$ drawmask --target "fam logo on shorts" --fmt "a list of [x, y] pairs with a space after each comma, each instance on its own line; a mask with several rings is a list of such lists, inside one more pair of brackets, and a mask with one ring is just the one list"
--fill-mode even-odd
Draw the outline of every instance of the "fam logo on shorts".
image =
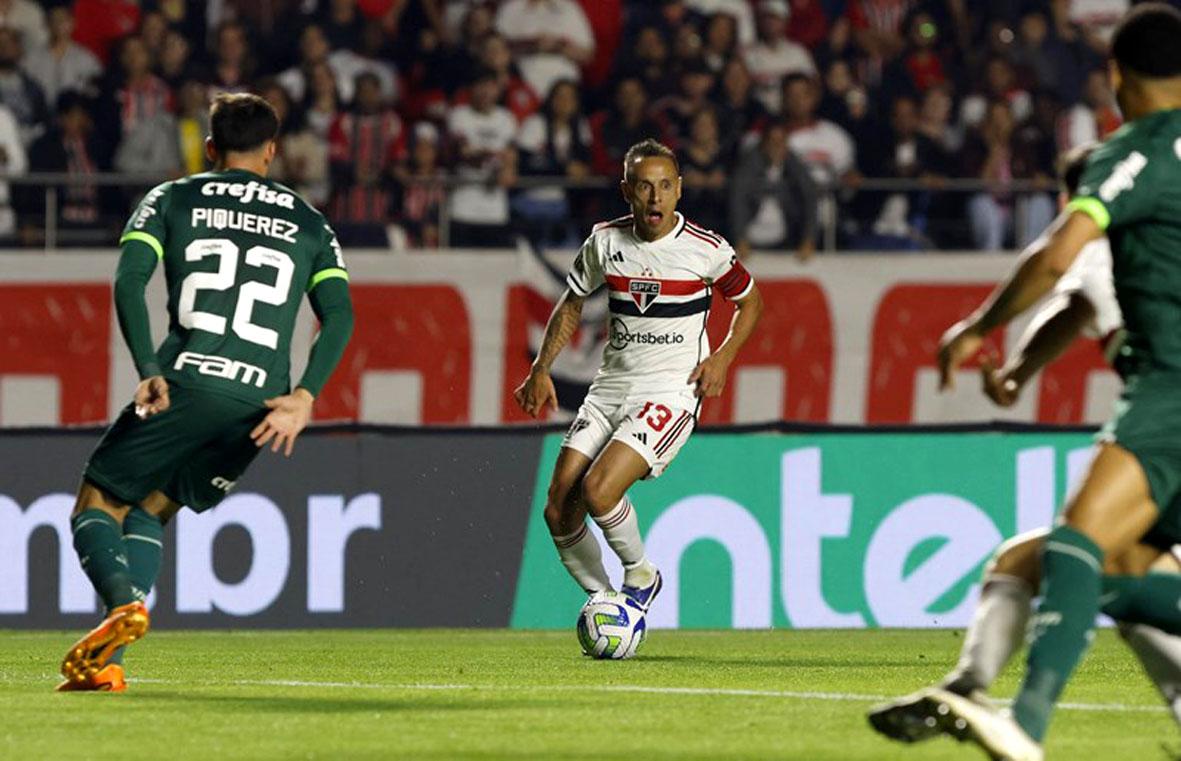
[[632, 298], [642, 313], [659, 297], [661, 290], [661, 283], [657, 280], [642, 280], [634, 279], [629, 281], [629, 291]]

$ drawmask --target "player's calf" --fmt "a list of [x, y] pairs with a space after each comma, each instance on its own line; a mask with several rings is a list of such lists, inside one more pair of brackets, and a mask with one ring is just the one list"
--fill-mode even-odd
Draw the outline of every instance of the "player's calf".
[[547, 495], [544, 517], [562, 564], [575, 581], [589, 594], [612, 589], [602, 561], [601, 548], [586, 523], [586, 509], [580, 499], [582, 474], [590, 463], [589, 457], [565, 448], [559, 457]]

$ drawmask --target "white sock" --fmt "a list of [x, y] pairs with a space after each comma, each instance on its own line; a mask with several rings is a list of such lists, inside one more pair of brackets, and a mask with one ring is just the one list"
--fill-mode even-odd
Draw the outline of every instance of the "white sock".
[[591, 533], [585, 521], [574, 533], [563, 536], [552, 536], [561, 561], [575, 581], [589, 594], [611, 589], [609, 578], [602, 562], [601, 550], [598, 543]]
[[1026, 581], [1012, 576], [994, 574], [987, 577], [971, 623], [966, 633], [959, 661], [944, 683], [959, 693], [977, 689], [988, 690], [1000, 672], [1021, 646], [1030, 614], [1033, 592]]
[[1181, 723], [1181, 644], [1181, 638], [1152, 627], [1140, 624], [1121, 624], [1118, 631], [1137, 656], [1145, 671], [1155, 684], [1177, 721]]
[[656, 569], [646, 558], [643, 542], [639, 531], [637, 518], [630, 499], [625, 495], [610, 512], [604, 515], [594, 517], [608, 544], [618, 556], [624, 568], [624, 585], [643, 588], [651, 584], [655, 577]]

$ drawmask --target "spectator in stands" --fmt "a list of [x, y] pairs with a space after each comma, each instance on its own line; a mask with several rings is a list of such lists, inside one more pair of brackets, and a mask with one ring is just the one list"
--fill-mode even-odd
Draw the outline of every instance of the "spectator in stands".
[[743, 48], [753, 44], [756, 40], [756, 30], [754, 16], [750, 2], [746, 0], [686, 0], [687, 7], [701, 16], [709, 17], [711, 29], [716, 16], [721, 15], [728, 17], [733, 20], [736, 35], [737, 47]]
[[809, 49], [819, 47], [829, 35], [829, 22], [821, 0], [790, 0], [790, 15], [787, 30], [788, 37]]
[[1068, 150], [1077, 146], [1091, 143], [1104, 138], [1120, 126], [1121, 120], [1110, 86], [1106, 69], [1098, 67], [1087, 74], [1083, 91], [1083, 99], [1068, 110], [1062, 117], [1062, 150]]
[[884, 99], [890, 102], [900, 96], [920, 96], [930, 88], [948, 83], [953, 76], [951, 56], [946, 54], [940, 28], [930, 14], [921, 10], [912, 14], [906, 24], [907, 47], [899, 57], [887, 66], [883, 79]]
[[928, 90], [921, 101], [919, 130], [949, 154], [958, 151], [963, 142], [963, 133], [959, 125], [952, 123], [953, 102], [952, 91], [949, 86], [936, 86]]
[[[27, 155], [21, 138], [19, 125], [11, 110], [0, 104], [0, 171], [7, 175], [23, 175], [28, 169]], [[0, 238], [10, 238], [16, 230], [16, 218], [12, 207], [9, 183], [0, 181]]]
[[1051, 33], [1049, 20], [1042, 9], [1033, 8], [1026, 11], [1021, 17], [1013, 53], [1014, 62], [1027, 80], [1037, 88], [1055, 91], [1069, 102], [1076, 100], [1080, 92], [1079, 82], [1084, 81], [1087, 64], [1094, 65], [1100, 63], [1099, 58], [1080, 41], [1068, 42]]
[[176, 141], [181, 167], [181, 174], [188, 175], [205, 171], [208, 167], [205, 149], [205, 139], [209, 134], [209, 100], [207, 86], [199, 79], [187, 79], [180, 84], [176, 91], [178, 104]]
[[170, 112], [162, 110], [139, 120], [134, 127], [123, 134], [113, 159], [113, 169], [122, 173], [154, 175], [160, 177], [173, 177], [179, 174], [182, 164], [178, 137], [179, 131], [177, 120]]
[[269, 176], [291, 187], [314, 206], [322, 207], [327, 203], [329, 194], [328, 146], [308, 128], [301, 113], [293, 109], [292, 100], [284, 88], [272, 78], [259, 84], [256, 91], [275, 109], [280, 125], [275, 159], [271, 165]]
[[517, 60], [523, 76], [540, 98], [546, 98], [551, 86], [561, 78], [580, 82], [581, 72], [580, 67], [590, 62], [594, 53], [595, 44], [590, 25], [585, 13], [575, 0], [508, 0], [499, 7], [496, 18], [496, 28], [510, 43], [517, 55]]
[[595, 174], [616, 178], [620, 175], [623, 156], [631, 145], [650, 137], [662, 138], [659, 125], [648, 116], [648, 96], [643, 82], [637, 76], [620, 79], [616, 84], [612, 107], [594, 115], [591, 120], [592, 142], [592, 164]]
[[[299, 63], [287, 69], [277, 76], [278, 81], [295, 101], [303, 100], [307, 92], [311, 69], [318, 64], [327, 63], [331, 49], [322, 27], [314, 23], [309, 23], [301, 30], [299, 38]], [[339, 83], [336, 89], [340, 92]]]
[[[58, 187], [59, 218], [64, 228], [92, 228], [99, 223], [103, 212], [111, 206], [110, 199], [121, 197], [120, 193], [101, 193], [99, 186], [83, 181], [88, 177], [105, 169], [107, 154], [101, 142], [96, 139], [95, 126], [91, 114], [93, 103], [80, 93], [66, 92], [58, 99], [54, 126], [34, 143], [29, 152], [29, 167], [34, 172], [68, 173], [75, 181]], [[39, 188], [29, 194], [26, 213], [44, 217], [45, 212], [44, 195]]]
[[716, 110], [712, 106], [704, 105], [690, 119], [687, 142], [679, 151], [683, 182], [682, 196], [679, 207], [686, 216], [707, 229], [728, 234], [728, 222], [726, 215], [728, 200], [727, 185], [729, 164], [722, 150], [721, 133]]
[[488, 69], [480, 69], [472, 79], [470, 103], [453, 107], [448, 119], [448, 131], [455, 148], [456, 174], [465, 181], [454, 189], [449, 200], [449, 210], [451, 221], [450, 240], [452, 245], [462, 248], [502, 247], [509, 244], [509, 212], [507, 190], [516, 180], [517, 156], [513, 146], [518, 125], [510, 112], [498, 104], [501, 94], [496, 73]]
[[256, 66], [251, 50], [246, 28], [236, 21], [225, 21], [217, 28], [215, 36], [213, 75], [211, 86], [211, 97], [221, 93], [236, 93], [249, 91]]
[[[542, 110], [526, 119], [516, 138], [519, 172], [522, 177], [548, 177], [573, 180], [585, 179], [590, 173], [591, 141], [590, 128], [581, 110], [581, 96], [577, 84], [569, 80], [560, 80], [553, 86]], [[577, 245], [579, 232], [571, 224], [572, 194], [561, 186], [524, 189], [513, 200], [512, 207], [532, 242], [541, 247], [552, 245]]]
[[[536, 94], [526, 81], [519, 75], [508, 44], [504, 37], [494, 32], [486, 36], [480, 50], [479, 61], [482, 66], [495, 72], [503, 95], [502, 102], [520, 123], [537, 110], [541, 104]], [[461, 90], [456, 96], [454, 104], [466, 103], [470, 101], [470, 93], [466, 90]]]
[[165, 17], [160, 10], [151, 10], [144, 13], [141, 18], [139, 34], [148, 50], [150, 59], [157, 63], [161, 55], [166, 34], [168, 30], [168, 25]]
[[824, 68], [824, 84], [822, 96], [816, 112], [823, 118], [829, 119], [849, 131], [855, 120], [854, 112], [867, 103], [868, 96], [864, 88], [855, 80], [852, 67], [847, 60], [838, 58], [830, 61]]
[[665, 92], [672, 87], [671, 66], [671, 55], [668, 42], [656, 26], [645, 26], [639, 30], [631, 47], [617, 62], [615, 75], [611, 79], [617, 82], [622, 78], [638, 78], [649, 93]]
[[816, 73], [816, 67], [808, 50], [786, 37], [787, 22], [790, 11], [786, 0], [761, 0], [758, 4], [758, 41], [744, 51], [745, 62], [755, 82], [757, 95], [770, 111], [778, 113], [781, 108], [781, 83], [784, 77], [793, 74], [812, 75]]
[[930, 188], [949, 172], [951, 161], [949, 155], [932, 139], [920, 131], [919, 106], [913, 96], [902, 95], [892, 103], [889, 136], [867, 153], [865, 169], [871, 176], [922, 181], [928, 188], [904, 192], [863, 194], [860, 217], [872, 221], [859, 240], [857, 247], [885, 249], [917, 249], [926, 247], [927, 214], [931, 204]]
[[24, 144], [29, 145], [43, 133], [48, 119], [48, 109], [44, 93], [41, 88], [21, 65], [23, 50], [19, 33], [15, 29], [0, 28], [0, 103], [9, 108], [17, 120]]
[[1013, 118], [1020, 122], [1032, 113], [1032, 99], [1029, 93], [1020, 86], [1013, 66], [1005, 57], [993, 56], [987, 60], [982, 77], [976, 81], [982, 81], [982, 86], [974, 93], [965, 98], [961, 106], [961, 120], [966, 127], [973, 127], [980, 124], [990, 103], [997, 100], [1001, 100], [1009, 104]]
[[819, 100], [819, 85], [814, 79], [802, 74], [795, 74], [786, 79], [783, 87], [784, 123], [788, 131], [788, 143], [792, 150], [808, 168], [814, 181], [821, 186], [831, 185], [848, 179], [856, 170], [856, 152], [854, 144], [848, 133], [836, 123], [815, 116]]
[[720, 139], [723, 153], [730, 162], [735, 161], [745, 139], [762, 129], [770, 117], [766, 109], [754, 94], [753, 81], [742, 59], [734, 58], [729, 61], [723, 70], [714, 100], [721, 129]]
[[385, 231], [390, 212], [390, 187], [395, 163], [404, 155], [405, 139], [400, 119], [383, 97], [379, 78], [371, 72], [361, 72], [355, 83], [355, 97], [350, 109], [337, 117], [329, 132], [329, 152], [332, 183], [332, 206], [335, 228], [344, 244], [385, 247], [388, 243]]
[[1015, 199], [1009, 187], [1012, 180], [1033, 178], [1037, 170], [1036, 161], [1029, 156], [1015, 150], [1013, 113], [1009, 104], [1001, 99], [991, 103], [981, 124], [969, 133], [962, 152], [964, 176], [976, 177], [993, 184], [990, 189], [973, 195], [968, 204], [970, 226], [976, 249], [999, 250], [1009, 237], [1014, 237], [1016, 246], [1022, 248], [1033, 240], [1052, 221], [1054, 214], [1053, 202], [1046, 193], [1028, 195]]
[[730, 60], [736, 56], [738, 49], [737, 25], [734, 16], [720, 12], [714, 14], [709, 18], [706, 28], [702, 52], [702, 58], [706, 64], [713, 72], [720, 72]]
[[696, 113], [708, 105], [715, 78], [713, 73], [703, 61], [698, 60], [687, 64], [680, 71], [678, 91], [657, 100], [652, 104], [651, 113], [666, 141], [676, 148], [687, 140], [691, 121]]
[[398, 164], [395, 169], [397, 222], [405, 238], [405, 244], [410, 247], [435, 249], [440, 245], [440, 214], [446, 199], [446, 193], [442, 182], [445, 176], [445, 171], [441, 163], [440, 137], [437, 128], [430, 122], [422, 121], [415, 124], [410, 134], [410, 143], [407, 160]]
[[917, 4], [917, 0], [849, 0], [846, 9], [846, 15], [850, 22], [853, 41], [870, 59], [873, 64], [879, 68], [902, 52], [906, 45], [903, 33], [903, 24], [908, 14]]
[[303, 105], [303, 119], [311, 131], [321, 139], [327, 139], [331, 126], [336, 120], [342, 105], [338, 94], [336, 78], [325, 60], [312, 65], [308, 72], [308, 86]]
[[787, 130], [780, 124], [773, 124], [764, 131], [760, 143], [743, 155], [730, 181], [729, 196], [730, 234], [740, 258], [747, 258], [753, 246], [764, 250], [794, 248], [797, 257], [802, 260], [810, 258], [815, 250], [817, 211], [817, 194], [809, 171], [787, 146]]
[[336, 76], [341, 97], [347, 102], [352, 99], [352, 85], [356, 80], [356, 76], [362, 72], [372, 72], [380, 82], [383, 98], [388, 102], [394, 103], [399, 97], [397, 68], [382, 55], [385, 39], [381, 27], [376, 24], [368, 24], [362, 29], [359, 46], [356, 50], [348, 48], [334, 50], [328, 57], [329, 64]]
[[103, 140], [112, 146], [118, 145], [124, 136], [132, 134], [141, 123], [163, 113], [171, 111], [173, 105], [171, 92], [165, 83], [151, 72], [147, 48], [139, 37], [131, 36], [122, 41], [119, 54], [120, 70], [111, 73], [101, 99], [106, 111], [104, 124], [98, 126]]
[[18, 32], [27, 52], [31, 52], [47, 46], [49, 35], [45, 13], [40, 5], [30, 0], [0, 0], [0, 26]]
[[703, 52], [703, 45], [700, 33], [693, 24], [685, 23], [674, 30], [672, 37], [673, 61], [672, 65], [677, 72], [682, 71], [686, 66], [700, 63], [704, 65], [702, 60]]
[[335, 50], [344, 49], [355, 50], [359, 48], [364, 28], [366, 24], [363, 16], [357, 6], [357, 0], [330, 0], [322, 4], [322, 12], [318, 20], [331, 48]]
[[47, 45], [28, 53], [25, 60], [27, 70], [43, 91], [47, 102], [55, 104], [59, 95], [66, 90], [83, 91], [94, 86], [102, 71], [102, 66], [94, 54], [72, 40], [74, 29], [74, 15], [69, 6], [56, 6], [49, 11], [49, 40]]
[[75, 0], [73, 7], [76, 18], [75, 41], [91, 50], [105, 66], [109, 63], [118, 41], [135, 32], [138, 27], [140, 19], [140, 0]]
[[156, 72], [162, 81], [175, 93], [186, 80], [197, 78], [204, 81], [209, 79], [198, 64], [191, 60], [192, 47], [188, 39], [181, 32], [170, 28], [165, 35], [157, 61]]

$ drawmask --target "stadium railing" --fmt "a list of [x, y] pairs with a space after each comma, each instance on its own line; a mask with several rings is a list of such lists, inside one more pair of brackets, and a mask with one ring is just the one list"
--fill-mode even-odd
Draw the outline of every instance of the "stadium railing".
[[[21, 191], [25, 199], [38, 192], [43, 198], [44, 213], [33, 215], [40, 224], [30, 225], [29, 214], [17, 208], [17, 232], [9, 242], [0, 241], [0, 247], [15, 244], [23, 248], [35, 247], [38, 242], [45, 251], [57, 251], [62, 244], [73, 243], [115, 245], [114, 232], [97, 223], [93, 227], [65, 224], [62, 219], [63, 193], [72, 187], [127, 190], [128, 212], [133, 199], [154, 185], [172, 178], [156, 174], [96, 173], [84, 176], [55, 172], [34, 172], [18, 175], [0, 173], [0, 183]], [[1056, 186], [1043, 180], [1016, 180], [1001, 184], [974, 178], [911, 179], [859, 177], [855, 180], [819, 187], [820, 238], [816, 247], [823, 251], [837, 251], [843, 216], [857, 213], [848, 202], [858, 194], [974, 194], [984, 192], [1018, 198], [1026, 195], [1052, 193]], [[566, 190], [613, 192], [618, 180], [609, 177], [594, 176], [580, 179], [557, 177], [520, 177], [507, 189], [511, 192], [556, 187]], [[450, 211], [448, 202], [439, 204], [439, 248], [449, 248]], [[425, 184], [439, 186], [447, 193], [458, 187], [473, 185], [471, 177], [448, 176]], [[1014, 204], [1014, 228], [1022, 230], [1024, 210], [1020, 204]], [[963, 216], [940, 221], [953, 226], [964, 226]], [[881, 245], [872, 245], [865, 248], [880, 251]], [[114, 223], [121, 226], [121, 218]]]

